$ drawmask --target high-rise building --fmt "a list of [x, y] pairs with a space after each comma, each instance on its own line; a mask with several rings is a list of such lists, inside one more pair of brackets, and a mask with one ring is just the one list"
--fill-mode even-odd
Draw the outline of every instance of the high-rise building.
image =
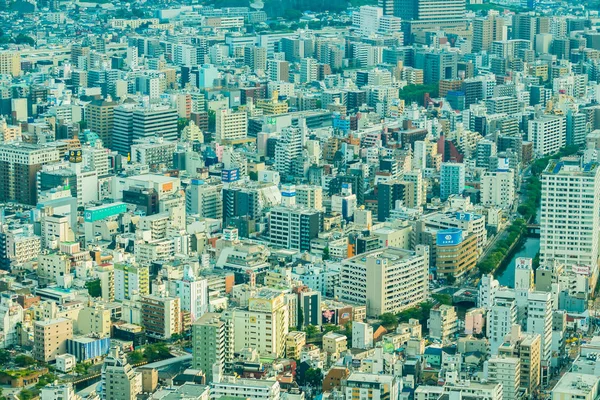
[[101, 371], [100, 398], [103, 400], [135, 400], [142, 391], [142, 373], [134, 371], [133, 367], [128, 363], [126, 355], [122, 353], [120, 347], [116, 346], [111, 348], [108, 355], [104, 360]]
[[155, 295], [142, 296], [141, 305], [141, 311], [142, 325], [144, 326], [147, 336], [155, 339], [164, 340], [169, 340], [173, 335], [181, 333], [182, 329], [181, 327], [182, 321], [180, 303], [180, 298]]
[[19, 51], [7, 50], [9, 51], [0, 51], [0, 74], [4, 74], [11, 75], [15, 77], [19, 76], [21, 72], [21, 56]]
[[245, 46], [244, 49], [244, 64], [250, 67], [254, 71], [260, 70], [265, 71], [267, 67], [267, 50], [265, 47], [251, 46]]
[[85, 110], [86, 120], [90, 131], [97, 134], [106, 148], [112, 148], [112, 140], [114, 116], [114, 110], [118, 103], [108, 100], [95, 100], [86, 105]]
[[271, 357], [282, 357], [285, 352], [285, 346], [286, 336], [289, 331], [289, 311], [283, 293], [267, 289], [263, 289], [249, 299], [248, 308], [236, 310], [232, 312], [233, 323], [235, 335], [234, 340], [234, 352], [246, 348], [253, 348], [263, 355]]
[[535, 16], [527, 13], [520, 13], [514, 15], [512, 25], [513, 39], [517, 39], [526, 40], [530, 41], [530, 46], [532, 46], [534, 42], [536, 33], [539, 33], [537, 25], [539, 19]]
[[395, 181], [389, 181], [387, 182], [382, 182], [377, 185], [377, 219], [381, 222], [385, 222], [390, 217], [391, 211], [396, 208], [396, 202], [405, 199], [407, 190], [405, 182]]
[[490, 51], [492, 42], [500, 40], [505, 40], [506, 38], [504, 34], [505, 29], [504, 26], [504, 20], [493, 15], [490, 15], [485, 18], [477, 18], [473, 20], [473, 37], [472, 52], [477, 53], [483, 51]]
[[415, 67], [424, 71], [424, 84], [438, 83], [441, 80], [455, 80], [458, 75], [458, 57], [456, 53], [444, 51], [424, 49], [416, 52], [415, 57]]
[[550, 367], [550, 361], [552, 354], [552, 294], [548, 292], [531, 292], [528, 297], [527, 312], [527, 332], [541, 335], [541, 358], [542, 366], [546, 368]]
[[428, 322], [429, 329], [430, 331], [429, 336], [434, 339], [437, 339], [445, 343], [452, 340], [458, 331], [458, 319], [455, 307], [447, 305], [442, 305], [431, 309]]
[[216, 128], [215, 139], [218, 143], [233, 143], [247, 138], [248, 128], [248, 117], [246, 111], [237, 111], [235, 112], [230, 109], [221, 109], [216, 111], [215, 130]]
[[303, 83], [309, 83], [317, 80], [318, 66], [317, 60], [313, 58], [308, 57], [304, 58], [300, 61], [300, 81]]
[[186, 212], [189, 214], [197, 214], [205, 218], [221, 219], [223, 216], [223, 203], [221, 194], [222, 194], [223, 185], [220, 183], [214, 183], [203, 181], [196, 179], [192, 179], [191, 184], [187, 186], [185, 191], [186, 197]]
[[561, 148], [565, 146], [567, 133], [566, 126], [566, 119], [564, 116], [552, 115], [544, 115], [540, 117], [529, 121], [528, 130], [528, 140], [533, 143], [534, 152], [539, 156], [543, 156], [556, 153]]
[[540, 355], [541, 351], [541, 338], [539, 334], [522, 334], [520, 325], [513, 325], [509, 334], [506, 335], [506, 339], [498, 349], [498, 355], [501, 357], [518, 357], [520, 361], [520, 389], [532, 394], [540, 387], [541, 363]]
[[296, 198], [295, 200], [297, 205], [322, 211], [324, 210], [323, 205], [323, 191], [322, 187], [318, 186], [308, 185], [296, 185], [295, 188], [296, 194]]
[[477, 237], [473, 234], [468, 234], [462, 230], [457, 228], [450, 228], [437, 231], [436, 235], [435, 252], [435, 263], [437, 270], [438, 278], [455, 279], [460, 278], [471, 271], [475, 266], [477, 261]]
[[0, 202], [7, 202], [11, 201], [24, 204], [35, 205], [37, 201], [37, 174], [42, 168], [42, 166], [59, 160], [60, 156], [57, 147], [46, 146], [22, 143], [17, 143], [13, 144], [5, 144], [0, 147], [0, 192]]
[[322, 230], [322, 214], [319, 210], [300, 207], [287, 207], [282, 206], [272, 208], [269, 221], [270, 242], [275, 246], [282, 247], [288, 249], [297, 249], [303, 252], [310, 251], [311, 244], [311, 240], [318, 237], [318, 235]]
[[169, 281], [169, 289], [168, 291], [170, 296], [179, 298], [181, 310], [190, 313], [191, 320], [194, 321], [208, 311], [208, 289], [207, 280], [196, 276], [193, 269], [189, 264], [184, 267], [183, 278]]
[[358, 11], [354, 11], [352, 15], [353, 24], [358, 30], [362, 35], [367, 35], [374, 34], [378, 32], [380, 28], [380, 20], [383, 16], [384, 12], [383, 8], [379, 7], [371, 6], [361, 6]]
[[173, 167], [174, 155], [177, 145], [174, 141], [165, 140], [161, 137], [150, 137], [142, 139], [134, 139], [130, 147], [130, 155], [131, 161], [152, 167], [164, 167], [171, 168]]
[[112, 149], [117, 151], [124, 156], [130, 154], [131, 146], [135, 140], [153, 137], [161, 137], [168, 140], [174, 141], [178, 139], [177, 122], [178, 116], [177, 109], [163, 106], [136, 107], [128, 104], [119, 106], [114, 108], [113, 133], [113, 140]]
[[519, 395], [520, 383], [520, 359], [516, 357], [499, 357], [495, 356], [487, 361], [488, 365], [488, 378], [494, 382], [501, 383], [503, 387], [502, 394], [503, 392], [502, 400], [517, 400], [521, 397]]
[[344, 393], [345, 398], [355, 398], [363, 395], [367, 398], [378, 399], [383, 399], [387, 398], [394, 399], [398, 397], [401, 390], [401, 380], [398, 376], [370, 373], [354, 372], [346, 379], [342, 381], [341, 392]]
[[489, 206], [493, 206], [508, 209], [513, 206], [515, 199], [515, 191], [514, 174], [512, 170], [506, 171], [488, 171], [484, 173], [481, 183], [481, 200], [484, 205]]
[[67, 340], [73, 338], [73, 321], [68, 318], [58, 318], [34, 322], [34, 344], [32, 354], [35, 359], [44, 362], [50, 362], [55, 360], [57, 356], [66, 353]]
[[192, 364], [193, 368], [203, 371], [206, 375], [207, 382], [213, 382], [213, 365], [218, 365], [224, 366], [226, 362], [230, 362], [233, 355], [233, 342], [231, 321], [223, 319], [219, 313], [206, 313], [192, 324], [192, 349], [193, 359]]
[[130, 147], [132, 143], [133, 117], [134, 105], [130, 104], [116, 106], [113, 111], [113, 125], [111, 145], [110, 149], [117, 151], [123, 155], [128, 155], [130, 151]]
[[461, 163], [446, 162], [441, 164], [440, 181], [440, 197], [442, 201], [447, 200], [450, 195], [460, 195], [464, 191], [465, 185], [465, 165]]
[[383, 15], [390, 15], [390, 16], [394, 15], [394, 0], [378, 0], [378, 7], [381, 7], [383, 10]]
[[282, 81], [285, 82], [289, 82], [289, 63], [288, 61], [272, 59], [268, 59], [266, 63], [267, 73], [268, 78], [269, 76], [269, 81], [278, 82]]
[[276, 380], [254, 379], [241, 379], [230, 375], [221, 377], [212, 382], [210, 389], [211, 397], [216, 399], [223, 398], [235, 398], [242, 397], [248, 400], [280, 400], [282, 397], [280, 393], [280, 383]]
[[576, 157], [567, 157], [560, 160], [552, 160], [542, 174], [542, 187], [540, 225], [540, 264], [545, 265], [551, 260], [556, 260], [566, 265], [576, 273], [588, 276], [590, 280], [590, 287], [594, 287], [598, 274], [598, 246], [600, 223], [600, 216], [597, 211], [600, 207], [600, 170], [596, 163], [583, 164], [583, 159]]
[[125, 300], [130, 300], [135, 295], [142, 295], [149, 294], [149, 267], [136, 264], [122, 263], [116, 263], [114, 267], [115, 299], [120, 301]]
[[425, 301], [428, 295], [428, 276], [429, 254], [427, 246], [417, 246], [417, 251], [412, 251], [391, 247], [371, 251], [343, 261], [340, 276], [340, 283], [336, 293], [340, 300], [356, 304], [366, 304], [368, 316], [377, 316], [387, 312], [396, 313]]
[[486, 335], [490, 342], [490, 350], [492, 355], [498, 354], [498, 350], [504, 341], [506, 335], [510, 333], [513, 325], [517, 322], [517, 309], [514, 291], [508, 290], [498, 290], [488, 311], [486, 325], [487, 330]]
[[293, 174], [294, 164], [298, 162], [298, 158], [302, 155], [303, 146], [306, 141], [307, 130], [305, 122], [300, 127], [288, 127], [284, 128], [275, 146], [275, 168], [283, 179], [289, 178]]
[[404, 38], [411, 38], [416, 31], [428, 30], [437, 27], [443, 29], [464, 29], [465, 25], [466, 0], [394, 0], [394, 16], [402, 18], [403, 24]]

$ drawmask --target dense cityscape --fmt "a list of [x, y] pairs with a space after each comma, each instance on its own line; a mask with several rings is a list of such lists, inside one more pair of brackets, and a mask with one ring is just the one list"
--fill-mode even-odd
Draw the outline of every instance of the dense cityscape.
[[188, 0], [0, 0], [0, 400], [600, 400], [600, 3], [596, 0]]

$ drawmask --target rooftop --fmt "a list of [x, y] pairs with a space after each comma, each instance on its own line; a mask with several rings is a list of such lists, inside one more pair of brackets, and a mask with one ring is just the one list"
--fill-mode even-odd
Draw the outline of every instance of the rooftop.
[[563, 392], [564, 393], [569, 393], [571, 397], [580, 396], [584, 396], [588, 394], [600, 380], [600, 377], [591, 375], [569, 372], [564, 374], [552, 390], [553, 393]]

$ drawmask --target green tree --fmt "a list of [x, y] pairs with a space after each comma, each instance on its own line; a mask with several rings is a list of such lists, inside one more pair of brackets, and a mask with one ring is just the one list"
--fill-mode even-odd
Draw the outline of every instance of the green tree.
[[432, 296], [434, 299], [435, 300], [442, 304], [447, 305], [452, 305], [453, 301], [452, 300], [452, 296], [448, 294], [433, 294]]
[[181, 133], [186, 126], [188, 125], [189, 121], [187, 118], [179, 118], [177, 122], [177, 128], [178, 134], [182, 134]]
[[35, 46], [35, 40], [31, 37], [27, 35], [23, 34], [20, 34], [15, 37], [14, 42], [17, 44], [26, 44], [31, 46]]
[[347, 338], [349, 343], [353, 342], [352, 341], [352, 321], [350, 321], [346, 323], [344, 327], [344, 334]]
[[398, 324], [398, 317], [392, 313], [385, 313], [381, 315], [380, 314], [379, 321], [380, 319], [382, 325], [387, 329], [395, 329], [395, 328]]
[[297, 329], [301, 331], [304, 324], [304, 312], [302, 307], [300, 307], [298, 315], [297, 325]]
[[94, 298], [97, 298], [102, 296], [101, 280], [99, 279], [95, 279], [86, 282], [85, 285], [87, 289], [90, 296]]
[[286, 8], [283, 17], [288, 20], [293, 21], [297, 20], [301, 18], [303, 14], [300, 10], [290, 8]]
[[211, 132], [215, 132], [216, 126], [216, 114], [214, 110], [209, 110], [208, 113], [208, 121], [209, 129]]
[[319, 368], [315, 369], [311, 368], [306, 371], [305, 376], [305, 384], [310, 386], [318, 392], [320, 392], [322, 387], [323, 375], [323, 371]]
[[53, 382], [57, 379], [56, 375], [52, 373], [48, 373], [46, 374], [41, 376], [35, 386], [35, 387], [39, 389]]
[[338, 332], [342, 329], [337, 325], [333, 324], [324, 324], [322, 328], [324, 334], [331, 332]]
[[0, 349], [0, 365], [4, 365], [8, 363], [12, 358], [11, 353], [8, 351], [4, 349]]
[[150, 362], [161, 360], [172, 357], [170, 353], [169, 349], [166, 343], [161, 342], [146, 346], [144, 349], [144, 357]]
[[36, 360], [32, 357], [24, 354], [19, 354], [21, 355], [16, 356], [14, 360], [15, 364], [20, 367], [26, 367], [31, 366], [36, 364]]
[[140, 351], [138, 349], [127, 354], [128, 362], [131, 364], [136, 364], [140, 363], [145, 360], [144, 359], [144, 354]]
[[22, 400], [29, 400], [34, 399], [37, 395], [36, 391], [28, 389], [23, 389], [19, 394], [19, 399]]
[[307, 338], [312, 338], [316, 337], [319, 333], [319, 332], [318, 328], [312, 325], [309, 325], [305, 327], [305, 332], [307, 336]]
[[330, 258], [330, 251], [328, 246], [324, 248], [323, 251], [322, 259], [325, 260], [329, 260]]

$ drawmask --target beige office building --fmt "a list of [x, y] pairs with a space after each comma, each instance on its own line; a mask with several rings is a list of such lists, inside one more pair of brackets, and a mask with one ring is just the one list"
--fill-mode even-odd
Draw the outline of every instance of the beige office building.
[[34, 336], [33, 357], [39, 361], [48, 362], [54, 361], [57, 356], [65, 353], [67, 340], [73, 338], [73, 324], [72, 320], [65, 318], [59, 318], [34, 322]]

